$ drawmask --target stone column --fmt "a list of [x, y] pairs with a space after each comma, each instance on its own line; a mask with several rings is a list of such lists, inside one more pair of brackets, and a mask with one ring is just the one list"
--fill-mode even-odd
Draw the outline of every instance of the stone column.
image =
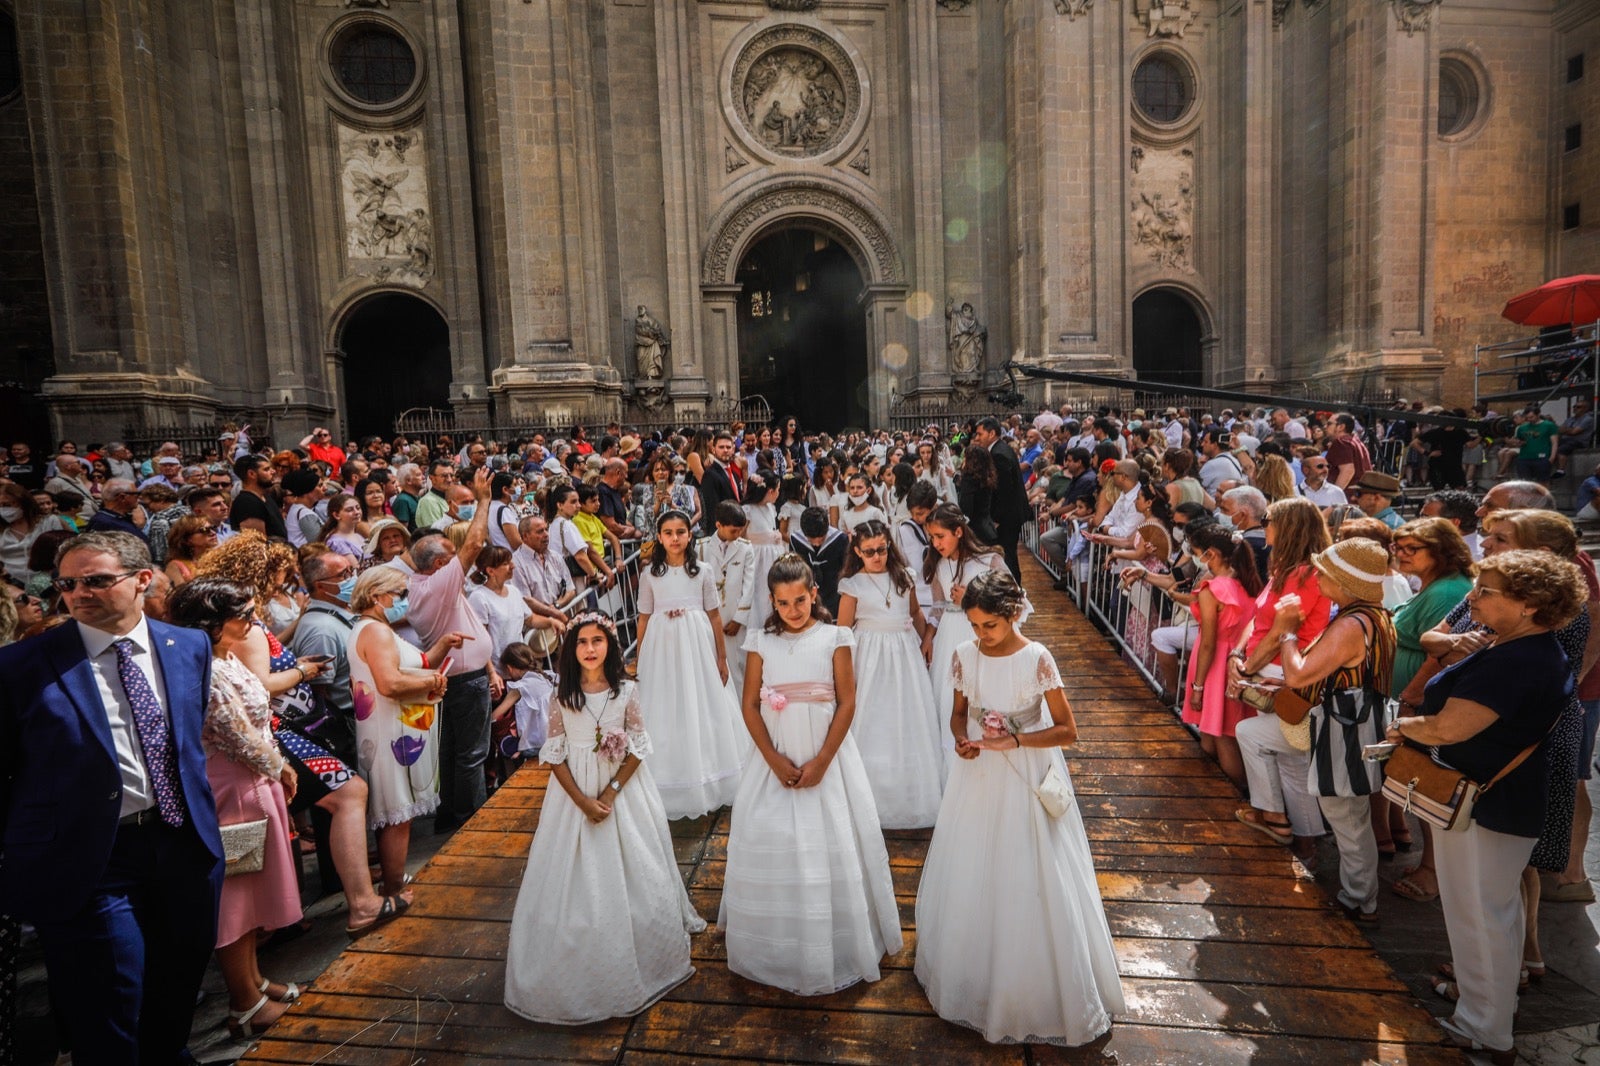
[[1242, 160], [1243, 214], [1240, 223], [1244, 291], [1239, 348], [1243, 357], [1243, 384], [1249, 388], [1275, 379], [1273, 310], [1276, 306], [1276, 278], [1279, 267], [1273, 254], [1277, 223], [1274, 175], [1274, 145], [1276, 85], [1275, 68], [1276, 37], [1268, 4], [1246, 4], [1241, 76], [1246, 104], [1242, 122], [1244, 156]]
[[[709, 380], [714, 383], [708, 403], [718, 405], [737, 395], [739, 382], [739, 329], [738, 306], [743, 287], [739, 284], [707, 284], [700, 286], [701, 334], [704, 347], [702, 365]], [[691, 410], [687, 403], [675, 407], [679, 410]]]
[[[949, 369], [940, 312], [946, 290], [944, 255], [945, 228], [943, 204], [939, 18], [937, 4], [910, 3], [906, 8], [908, 83], [912, 89], [906, 121], [910, 139], [909, 169], [911, 175], [909, 268], [911, 283], [920, 293], [917, 310], [921, 316], [909, 322], [903, 352], [890, 353], [899, 358], [914, 356], [914, 365], [888, 366], [889, 375], [899, 378], [898, 394], [911, 395], [927, 392], [942, 395], [950, 388]], [[873, 381], [873, 425], [888, 425], [886, 399], [880, 404], [876, 397], [887, 396], [889, 389]], [[880, 346], [869, 347], [869, 365], [875, 368], [874, 377], [884, 373], [887, 355]], [[976, 13], [958, 19], [947, 15], [944, 21], [964, 21]]]
[[611, 309], [607, 306], [604, 265], [606, 253], [594, 179], [597, 169], [592, 95], [586, 89], [590, 76], [589, 7], [550, 0], [476, 6], [461, 23], [466, 53], [476, 58], [466, 89], [479, 103], [472, 111], [481, 152], [477, 218], [487, 252], [482, 256], [486, 338], [494, 368], [491, 388], [504, 420], [542, 419], [553, 403], [565, 411], [593, 410], [598, 403], [615, 403], [621, 380], [607, 352]]
[[668, 305], [664, 323], [674, 338], [667, 390], [676, 412], [703, 411], [713, 391], [719, 396], [736, 396], [739, 383], [736, 320], [731, 360], [721, 364], [712, 376], [696, 344], [702, 335], [699, 255], [704, 236], [699, 161], [702, 151], [703, 110], [716, 105], [695, 90], [695, 4], [667, 2], [654, 4], [664, 203], [666, 207], [666, 260]]

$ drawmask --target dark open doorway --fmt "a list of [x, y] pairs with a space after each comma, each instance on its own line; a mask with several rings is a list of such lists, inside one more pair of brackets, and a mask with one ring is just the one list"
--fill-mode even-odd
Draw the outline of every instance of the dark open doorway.
[[345, 354], [343, 391], [347, 412], [347, 437], [393, 433], [395, 417], [414, 407], [448, 408], [452, 369], [448, 326], [440, 314], [425, 300], [402, 293], [381, 293], [363, 300], [349, 312], [340, 333], [339, 346]]
[[742, 397], [763, 396], [775, 411], [793, 412], [804, 429], [834, 430], [867, 424], [867, 312], [860, 299], [864, 286], [861, 270], [846, 249], [826, 234], [800, 225], [775, 232], [754, 244], [740, 263], [740, 388]]
[[1180, 385], [1204, 385], [1202, 346], [1204, 331], [1199, 316], [1189, 299], [1174, 289], [1155, 289], [1141, 295], [1133, 302], [1133, 365], [1138, 378]]

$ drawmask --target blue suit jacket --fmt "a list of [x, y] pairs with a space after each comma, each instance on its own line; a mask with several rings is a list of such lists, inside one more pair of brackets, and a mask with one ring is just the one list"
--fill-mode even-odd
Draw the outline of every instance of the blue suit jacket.
[[[107, 717], [77, 626], [69, 622], [23, 642], [0, 649], [0, 850], [0, 912], [37, 922], [66, 920], [81, 909], [105, 873], [118, 829], [123, 794]], [[210, 875], [220, 883], [221, 840], [201, 742], [201, 729], [209, 695], [211, 648], [205, 634], [152, 620], [148, 622], [153, 648], [164, 675], [168, 711], [191, 828], [216, 860]]]

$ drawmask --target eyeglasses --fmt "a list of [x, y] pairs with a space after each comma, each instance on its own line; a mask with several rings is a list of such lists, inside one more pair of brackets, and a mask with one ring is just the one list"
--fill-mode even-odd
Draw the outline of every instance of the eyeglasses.
[[869, 557], [886, 556], [888, 552], [887, 546], [881, 546], [872, 548], [857, 548], [858, 554], [864, 557]]
[[215, 536], [219, 533], [215, 526], [207, 526], [196, 530], [196, 535], [209, 536]]
[[1485, 595], [1508, 595], [1507, 591], [1505, 590], [1474, 583], [1468, 591], [1467, 598], [1474, 598]]
[[1422, 544], [1401, 544], [1397, 543], [1393, 545], [1393, 550], [1396, 555], [1402, 555], [1409, 556], [1421, 551], [1427, 550], [1427, 546]]
[[87, 589], [94, 591], [106, 591], [127, 578], [135, 576], [140, 571], [133, 571], [116, 574], [98, 574], [88, 575], [81, 578], [57, 577], [52, 580], [52, 585], [63, 593], [72, 593], [80, 583]]
[[13, 604], [18, 607], [25, 607], [30, 604], [38, 604], [42, 602], [36, 597], [24, 593], [17, 596], [12, 599]]

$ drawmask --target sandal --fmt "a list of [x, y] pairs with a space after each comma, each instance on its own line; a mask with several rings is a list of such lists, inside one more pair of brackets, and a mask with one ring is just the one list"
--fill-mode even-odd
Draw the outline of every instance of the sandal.
[[411, 904], [399, 896], [384, 896], [378, 917], [358, 927], [347, 926], [345, 932], [352, 941], [358, 940], [379, 927], [404, 914]]
[[243, 1012], [230, 1011], [227, 1020], [227, 1028], [236, 1040], [244, 1040], [259, 1036], [268, 1031], [272, 1023], [268, 1023], [258, 1028], [254, 1021], [257, 1014], [269, 1004], [269, 998], [263, 994], [254, 1006]]
[[1277, 844], [1288, 847], [1293, 841], [1294, 835], [1288, 822], [1281, 825], [1267, 821], [1264, 814], [1252, 807], [1235, 809], [1235, 819], [1245, 825], [1260, 832]]
[[1541, 893], [1541, 900], [1553, 902], [1574, 902], [1587, 903], [1594, 902], [1596, 898], [1592, 883], [1587, 880], [1565, 884], [1546, 884]]
[[1395, 881], [1391, 886], [1391, 890], [1396, 894], [1411, 901], [1421, 903], [1427, 903], [1439, 898], [1437, 889], [1430, 891], [1422, 887], [1418, 882], [1412, 879], [1417, 870], [1413, 870], [1410, 874]]
[[1392, 842], [1399, 852], [1410, 852], [1414, 844], [1413, 838], [1408, 831], [1402, 836], [1399, 832], [1392, 835]]
[[1432, 981], [1431, 986], [1435, 994], [1451, 1002], [1457, 1002], [1459, 998], [1459, 989], [1455, 981], [1451, 980]]
[[264, 977], [258, 991], [277, 1002], [288, 1004], [297, 1002], [301, 994], [301, 990], [297, 984], [293, 982], [284, 983], [285, 993], [280, 996], [272, 996], [269, 991], [272, 981]]
[[[1438, 966], [1437, 973], [1447, 980], [1433, 984], [1435, 991], [1453, 1001], [1458, 998], [1455, 981], [1455, 973], [1452, 962], [1445, 962]], [[1527, 993], [1531, 982], [1542, 979], [1544, 975], [1544, 967], [1538, 964], [1538, 974], [1534, 976], [1526, 960], [1519, 972], [1518, 994]], [[1447, 995], [1440, 989], [1447, 983], [1452, 992]]]
[[1439, 1023], [1444, 1032], [1442, 1043], [1450, 1047], [1485, 1054], [1494, 1066], [1514, 1066], [1517, 1056], [1515, 1048], [1499, 1049], [1491, 1049], [1465, 1034], [1460, 1032], [1450, 1025], [1447, 1019], [1440, 1019]]

